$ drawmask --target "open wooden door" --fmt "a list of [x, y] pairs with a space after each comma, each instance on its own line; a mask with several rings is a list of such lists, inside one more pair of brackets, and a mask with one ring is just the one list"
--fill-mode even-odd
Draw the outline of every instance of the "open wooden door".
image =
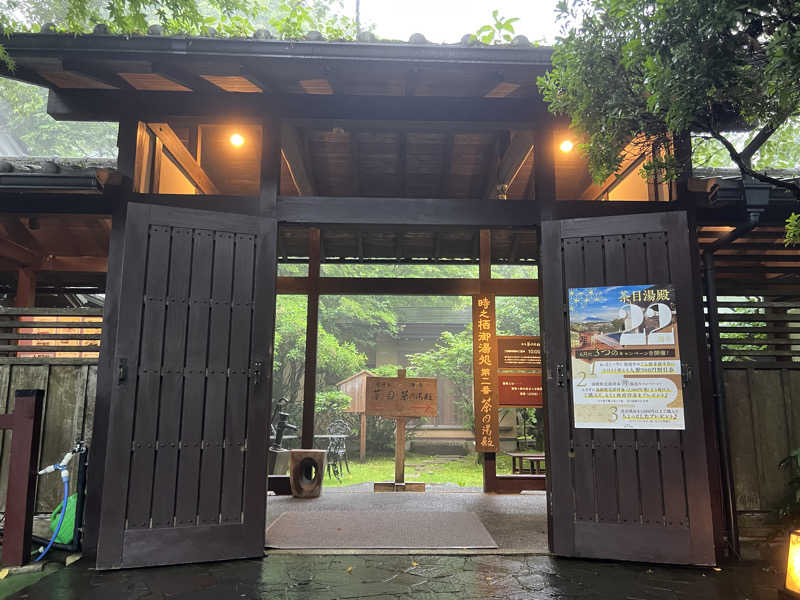
[[123, 568], [263, 556], [266, 500], [266, 445], [269, 409], [275, 298], [276, 221], [249, 216], [131, 203], [127, 212], [117, 344], [114, 353], [114, 375], [97, 557], [97, 568]]
[[[706, 437], [698, 362], [703, 330], [698, 314], [691, 248], [685, 212], [543, 222], [541, 252], [543, 345], [546, 369], [545, 398], [548, 438], [548, 471], [551, 550], [557, 555], [665, 563], [715, 565], [715, 554]], [[641, 368], [634, 364], [642, 357], [665, 357], [661, 366], [645, 366], [643, 378], [636, 381], [683, 396], [683, 413], [673, 408], [634, 413], [626, 428], [612, 428], [620, 423], [616, 407], [581, 406], [576, 428], [575, 393], [584, 403], [586, 391], [572, 386], [582, 385], [588, 374], [572, 372], [590, 365], [590, 377], [606, 368], [593, 361], [572, 362], [580, 346], [592, 356], [630, 357], [631, 362], [617, 371]], [[672, 345], [654, 346], [656, 354], [647, 354], [646, 341], [662, 342], [657, 325], [637, 327], [632, 308], [607, 316], [593, 316], [575, 301], [576, 297], [602, 303], [598, 298], [631, 292], [627, 285], [638, 289], [641, 296], [665, 296], [664, 322], [677, 317], [677, 338]], [[631, 383], [593, 388], [594, 398], [613, 397]], [[586, 427], [595, 418], [615, 423], [596, 428]], [[673, 420], [667, 430], [657, 421], [668, 412]], [[616, 331], [624, 330], [643, 337], [622, 339]], [[645, 306], [644, 312], [659, 319], [659, 309]], [[660, 367], [673, 374], [665, 377], [651, 373]], [[603, 417], [593, 417], [591, 411], [599, 407]], [[678, 374], [669, 370], [680, 367]]]

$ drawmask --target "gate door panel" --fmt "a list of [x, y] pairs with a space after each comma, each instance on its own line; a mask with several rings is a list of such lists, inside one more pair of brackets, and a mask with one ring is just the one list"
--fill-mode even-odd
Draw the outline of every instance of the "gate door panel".
[[98, 568], [121, 568], [263, 556], [266, 497], [266, 444], [274, 307], [276, 221], [221, 213], [131, 203], [127, 215], [119, 319], [106, 465], [97, 560]]
[[[690, 241], [685, 213], [671, 213], [543, 222], [541, 253], [544, 351], [546, 358], [546, 408], [548, 420], [548, 479], [550, 487], [551, 549], [555, 554], [570, 556], [685, 564], [715, 564], [715, 557], [704, 420], [700, 381], [698, 359], [702, 322], [698, 323]], [[676, 292], [680, 360], [682, 364], [685, 430], [623, 429], [575, 429], [570, 368], [569, 288], [624, 285], [672, 284]]]

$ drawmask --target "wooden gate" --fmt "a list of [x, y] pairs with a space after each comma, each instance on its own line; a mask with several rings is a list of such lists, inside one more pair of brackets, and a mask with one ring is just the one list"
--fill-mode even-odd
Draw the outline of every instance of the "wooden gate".
[[114, 359], [115, 368], [97, 558], [97, 568], [120, 568], [263, 556], [266, 497], [266, 452], [274, 311], [276, 221], [264, 218], [130, 203], [126, 220], [119, 322]]
[[[541, 258], [548, 445], [548, 470], [551, 549], [557, 555], [684, 564], [714, 565], [715, 555], [704, 414], [698, 363], [702, 333], [692, 266], [696, 265], [684, 212], [657, 214], [544, 222], [542, 226]], [[568, 318], [568, 289], [573, 288], [654, 283], [673, 285], [679, 322], [678, 341], [683, 377], [685, 430], [584, 429], [575, 427], [570, 374], [570, 334]]]

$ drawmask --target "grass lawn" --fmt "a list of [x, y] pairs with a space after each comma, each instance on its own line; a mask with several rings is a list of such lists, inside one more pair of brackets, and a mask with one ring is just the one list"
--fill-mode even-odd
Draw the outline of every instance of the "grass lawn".
[[[476, 463], [476, 455], [464, 456], [437, 456], [414, 454], [407, 454], [405, 465], [405, 481], [415, 481], [427, 483], [451, 483], [464, 487], [482, 487], [483, 483], [482, 465]], [[394, 481], [394, 456], [383, 456], [379, 457], [368, 457], [364, 464], [359, 463], [357, 458], [350, 461], [350, 474], [345, 470], [340, 484], [334, 477], [326, 477], [323, 485], [327, 487], [340, 487], [367, 482], [386, 481]], [[511, 458], [504, 454], [497, 454], [497, 474], [511, 473]]]

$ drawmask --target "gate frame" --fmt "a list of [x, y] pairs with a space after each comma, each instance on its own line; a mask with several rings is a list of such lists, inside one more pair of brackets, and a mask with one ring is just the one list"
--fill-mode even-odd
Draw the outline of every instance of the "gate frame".
[[[280, 158], [280, 121], [276, 116], [264, 121], [270, 123], [274, 136], [263, 135], [261, 194], [256, 197], [228, 196], [203, 197], [199, 196], [133, 194], [131, 183], [134, 173], [138, 114], [130, 119], [120, 123], [120, 148], [119, 169], [124, 177], [122, 188], [107, 191], [103, 202], [81, 200], [84, 212], [107, 212], [109, 204], [113, 207], [112, 242], [109, 257], [108, 296], [119, 295], [119, 272], [121, 237], [125, 219], [126, 203], [133, 198], [140, 202], [204, 209], [225, 205], [227, 211], [275, 218], [278, 223], [310, 226], [341, 225], [383, 225], [398, 229], [423, 226], [441, 226], [471, 228], [539, 227], [542, 221], [569, 218], [631, 215], [678, 210], [687, 210], [690, 226], [695, 222], [695, 196], [688, 192], [684, 181], [677, 185], [676, 201], [668, 202], [635, 202], [615, 203], [580, 201], [556, 201], [553, 135], [564, 124], [552, 117], [545, 117], [534, 135], [539, 151], [534, 167], [531, 197], [537, 201], [528, 203], [490, 200], [467, 201], [442, 199], [305, 197], [278, 197]], [[104, 464], [112, 372], [110, 352], [100, 352], [95, 433], [99, 435], [92, 447], [93, 464]], [[98, 520], [102, 505], [102, 475], [95, 472], [89, 480], [87, 506], [87, 553], [96, 551]], [[103, 347], [114, 347], [118, 308], [113, 300], [106, 304], [103, 332]], [[312, 290], [312, 281], [300, 282], [301, 278], [278, 278], [278, 294], [282, 288], [288, 293], [332, 293], [324, 289]], [[719, 487], [712, 483], [718, 475], [713, 463], [716, 457], [716, 432], [706, 437], [712, 491]], [[53, 203], [47, 199], [41, 199], [41, 211], [53, 212]], [[712, 511], [716, 515], [722, 503], [712, 493]], [[12, 210], [31, 212], [30, 206], [12, 206]], [[713, 428], [713, 420], [707, 419], [706, 425]], [[720, 539], [723, 533], [717, 530], [715, 537]], [[548, 522], [552, 518], [548, 508]]]

